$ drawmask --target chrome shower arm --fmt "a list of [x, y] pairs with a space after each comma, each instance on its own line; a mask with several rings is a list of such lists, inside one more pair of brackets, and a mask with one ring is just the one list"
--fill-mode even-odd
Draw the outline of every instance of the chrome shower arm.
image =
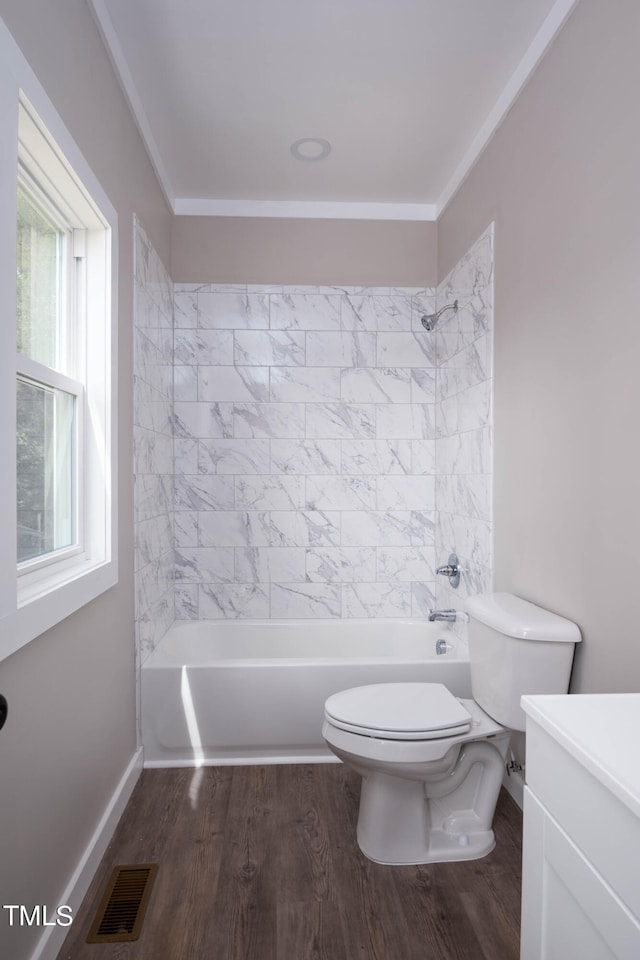
[[451, 309], [457, 313], [459, 301], [456, 299], [453, 304], [445, 305], [436, 312], [432, 314], [421, 316], [421, 322], [424, 328], [430, 331], [434, 329], [439, 317], [446, 311]]

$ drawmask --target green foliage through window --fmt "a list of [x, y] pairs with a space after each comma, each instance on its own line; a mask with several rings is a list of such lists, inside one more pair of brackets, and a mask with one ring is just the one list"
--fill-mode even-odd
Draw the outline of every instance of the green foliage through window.
[[17, 245], [17, 352], [52, 368], [60, 370], [60, 358], [59, 353], [65, 235], [30, 198], [23, 190], [18, 189]]

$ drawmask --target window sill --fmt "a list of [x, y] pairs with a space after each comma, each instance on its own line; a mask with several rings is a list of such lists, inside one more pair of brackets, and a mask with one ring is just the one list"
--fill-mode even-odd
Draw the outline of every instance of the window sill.
[[55, 572], [46, 568], [18, 578], [17, 607], [0, 620], [0, 660], [4, 659], [90, 602], [117, 583], [117, 565], [115, 561], [96, 561], [80, 555], [56, 566]]

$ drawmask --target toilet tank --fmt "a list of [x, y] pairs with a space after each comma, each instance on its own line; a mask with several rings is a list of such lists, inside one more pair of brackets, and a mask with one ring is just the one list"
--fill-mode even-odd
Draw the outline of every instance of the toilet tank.
[[525, 716], [520, 706], [520, 697], [525, 694], [566, 694], [568, 690], [575, 646], [581, 639], [580, 631], [575, 623], [511, 594], [498, 592], [470, 597], [465, 605], [469, 616], [469, 649], [472, 690], [475, 701], [496, 721], [513, 730], [525, 731]]

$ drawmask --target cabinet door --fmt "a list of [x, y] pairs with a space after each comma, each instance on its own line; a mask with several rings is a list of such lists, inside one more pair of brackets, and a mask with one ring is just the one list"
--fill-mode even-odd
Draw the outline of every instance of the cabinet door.
[[524, 809], [523, 875], [522, 910], [521, 960], [637, 960], [640, 956], [640, 925], [598, 873], [530, 791], [526, 787]]

